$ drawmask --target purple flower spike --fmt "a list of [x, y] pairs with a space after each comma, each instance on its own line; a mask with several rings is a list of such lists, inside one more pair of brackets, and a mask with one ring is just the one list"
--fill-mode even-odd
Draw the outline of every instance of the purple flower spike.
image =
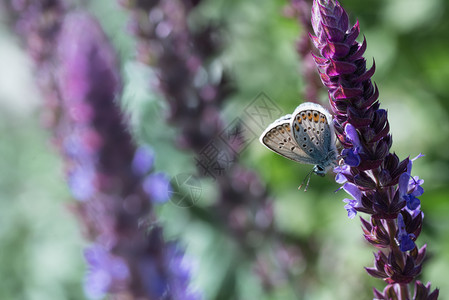
[[[151, 88], [157, 87], [168, 106], [167, 122], [178, 128], [177, 145], [194, 153], [198, 176], [211, 177], [216, 183], [216, 202], [205, 210], [215, 216], [216, 225], [226, 230], [243, 251], [254, 248], [251, 241], [246, 238], [247, 232], [256, 232], [262, 236], [272, 236], [274, 217], [272, 210], [272, 198], [269, 194], [267, 184], [260, 179], [257, 173], [248, 169], [239, 163], [238, 151], [244, 143], [240, 134], [243, 124], [238, 124], [228, 127], [221, 115], [221, 107], [235, 87], [225, 69], [215, 69], [215, 63], [224, 42], [220, 26], [211, 24], [202, 26], [190, 26], [190, 20], [201, 1], [119, 1], [130, 11], [132, 20], [132, 31], [137, 41], [137, 59], [153, 68], [159, 74]], [[278, 283], [274, 270], [268, 275], [257, 273], [265, 286], [272, 288]], [[144, 186], [145, 191], [150, 194], [156, 190], [153, 179], [146, 179]], [[263, 256], [262, 252], [255, 248], [254, 257]], [[283, 269], [285, 265], [280, 256], [278, 266]], [[287, 274], [290, 270], [281, 270]]]
[[[188, 267], [182, 269], [182, 285], [174, 281], [171, 262], [173, 254], [169, 250], [171, 243], [165, 241], [153, 210], [153, 202], [162, 201], [161, 192], [148, 196], [142, 186], [146, 176], [150, 176], [154, 158], [152, 152], [137, 148], [131, 135], [125, 115], [118, 104], [122, 90], [120, 71], [115, 51], [99, 24], [91, 15], [82, 11], [70, 12], [62, 0], [24, 0], [0, 1], [14, 26], [35, 62], [37, 74], [36, 78], [45, 98], [46, 125], [53, 131], [53, 141], [63, 155], [69, 186], [73, 195], [78, 201], [72, 207], [82, 223], [86, 238], [93, 242], [93, 246], [85, 250], [85, 256], [88, 266], [84, 288], [88, 297], [98, 299], [107, 295], [112, 299], [198, 299], [188, 289]], [[161, 293], [150, 294], [146, 288], [146, 282], [162, 287]], [[154, 268], [149, 272], [140, 273], [140, 268], [148, 261], [152, 261]], [[152, 184], [153, 190], [160, 191], [167, 180], [162, 184]], [[156, 178], [163, 178], [161, 173]]]
[[[424, 253], [420, 256], [415, 253], [415, 242], [421, 231], [423, 214], [420, 210], [420, 201], [417, 197], [421, 196], [424, 191], [422, 187], [423, 181], [417, 177], [411, 177], [412, 164], [421, 154], [411, 160], [407, 158], [400, 161], [396, 154], [390, 152], [392, 141], [386, 110], [380, 108], [378, 87], [371, 80], [375, 70], [375, 63], [369, 69], [363, 56], [367, 46], [366, 40], [356, 42], [360, 29], [358, 21], [351, 27], [348, 16], [337, 0], [314, 0], [311, 20], [315, 35], [309, 35], [319, 54], [313, 55], [323, 84], [327, 87], [331, 107], [334, 114], [334, 126], [337, 137], [344, 148], [341, 153], [345, 165], [335, 168], [336, 180], [354, 199], [343, 199], [349, 217], [353, 218], [359, 211], [371, 216], [370, 222], [361, 218], [365, 239], [376, 247], [385, 249], [376, 258], [375, 268], [367, 268], [368, 274], [382, 279], [390, 285], [383, 291], [387, 297], [382, 298], [382, 293], [375, 291], [376, 296], [382, 299], [410, 299], [408, 287], [397, 288], [400, 284], [410, 283], [421, 271]], [[415, 300], [428, 298], [413, 298]]]

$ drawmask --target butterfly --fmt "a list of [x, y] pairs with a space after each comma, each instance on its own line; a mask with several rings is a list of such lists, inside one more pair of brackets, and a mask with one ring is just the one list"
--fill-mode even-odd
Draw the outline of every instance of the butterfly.
[[311, 102], [307, 102], [299, 105], [292, 114], [286, 115], [278, 119], [268, 126], [260, 137], [260, 142], [269, 149], [276, 153], [294, 161], [305, 164], [311, 164], [315, 166], [308, 175], [309, 181], [312, 172], [320, 176], [324, 176], [336, 163], [337, 157], [337, 151], [335, 141], [335, 135], [332, 123], [332, 117], [327, 110], [320, 105]]

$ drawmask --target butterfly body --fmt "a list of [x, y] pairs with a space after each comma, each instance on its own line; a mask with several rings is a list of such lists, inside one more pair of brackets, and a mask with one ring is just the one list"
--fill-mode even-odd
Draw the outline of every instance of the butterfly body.
[[298, 106], [293, 113], [282, 117], [270, 124], [260, 137], [260, 142], [269, 149], [276, 153], [294, 161], [301, 163], [314, 165], [313, 172], [318, 175], [324, 176], [329, 169], [334, 165], [337, 158], [337, 150], [335, 144], [335, 136], [332, 121], [332, 116], [321, 106], [314, 103], [307, 102]]

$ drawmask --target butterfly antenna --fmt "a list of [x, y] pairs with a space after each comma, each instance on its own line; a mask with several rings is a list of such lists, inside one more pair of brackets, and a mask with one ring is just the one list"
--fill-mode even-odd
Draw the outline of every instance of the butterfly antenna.
[[307, 179], [307, 182], [304, 189], [304, 192], [306, 192], [309, 185], [310, 180], [313, 170], [313, 168], [306, 176], [299, 187], [298, 188], [299, 191], [304, 185]]

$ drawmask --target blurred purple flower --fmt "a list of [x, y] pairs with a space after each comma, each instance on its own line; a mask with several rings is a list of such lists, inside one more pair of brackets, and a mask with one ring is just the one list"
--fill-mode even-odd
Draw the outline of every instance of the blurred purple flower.
[[194, 300], [201, 299], [202, 295], [197, 291], [190, 288], [189, 284], [191, 275], [191, 271], [193, 268], [193, 263], [189, 258], [185, 256], [183, 251], [175, 244], [173, 243], [169, 245], [167, 250], [170, 261], [166, 263], [168, 264], [172, 281], [173, 294], [176, 295], [174, 299], [181, 300]]
[[155, 173], [147, 176], [143, 183], [143, 188], [145, 192], [149, 195], [151, 200], [155, 203], [163, 203], [167, 202], [170, 198], [171, 190], [170, 182], [170, 178], [166, 174], [162, 173]]
[[130, 274], [126, 263], [122, 258], [115, 256], [98, 244], [96, 244], [86, 249], [84, 253], [85, 258], [88, 264], [88, 270], [84, 285], [84, 288], [87, 296], [93, 299], [102, 299], [108, 292], [116, 290], [123, 290], [125, 287], [128, 280], [130, 280]]
[[96, 191], [95, 184], [95, 171], [89, 166], [78, 166], [69, 172], [67, 179], [70, 190], [74, 198], [80, 201], [86, 201], [93, 197]]
[[[165, 241], [152, 209], [152, 200], [143, 190], [142, 183], [152, 167], [154, 158], [152, 152], [145, 153], [134, 144], [126, 119], [117, 102], [121, 94], [122, 86], [116, 54], [98, 22], [86, 12], [68, 12], [61, 0], [15, 0], [2, 2], [16, 31], [23, 40], [30, 55], [35, 61], [37, 74], [36, 78], [45, 98], [46, 125], [53, 130], [55, 144], [64, 156], [65, 168], [70, 189], [74, 197], [80, 201], [74, 204], [73, 210], [82, 222], [84, 234], [95, 244], [84, 252], [89, 268], [85, 280], [85, 292], [91, 298], [101, 298], [110, 292], [115, 299], [153, 299], [143, 288], [144, 281], [163, 281], [167, 283], [163, 297], [167, 299], [177, 299], [172, 292], [175, 288], [167, 277], [169, 273], [168, 254], [164, 253], [168, 245]], [[154, 273], [139, 274], [138, 270], [144, 261], [152, 259], [157, 267]], [[185, 275], [185, 287], [189, 279]], [[156, 234], [159, 238], [151, 240]]]
[[142, 146], [137, 149], [132, 162], [132, 168], [135, 174], [139, 176], [145, 175], [146, 174], [152, 169], [154, 162], [154, 152], [150, 147], [146, 146]]

